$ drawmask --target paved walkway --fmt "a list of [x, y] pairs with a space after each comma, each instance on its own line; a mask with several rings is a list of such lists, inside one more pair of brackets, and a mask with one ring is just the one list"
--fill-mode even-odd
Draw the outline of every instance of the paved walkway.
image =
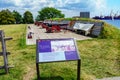
[[120, 80], [120, 77], [112, 77], [108, 78], [98, 79], [95, 80]]
[[[68, 31], [64, 32], [66, 31], [62, 31], [57, 33], [46, 33], [46, 30], [42, 28], [38, 27], [34, 25], [29, 25], [27, 26], [31, 26], [27, 28], [26, 40], [26, 44], [29, 45], [37, 44], [36, 43], [36, 39], [48, 39], [61, 38], [75, 38], [76, 40], [80, 40], [91, 39], [91, 37], [84, 36], [79, 34], [73, 33], [75, 32]], [[32, 39], [28, 39], [27, 37], [30, 32], [34, 33], [32, 35]]]

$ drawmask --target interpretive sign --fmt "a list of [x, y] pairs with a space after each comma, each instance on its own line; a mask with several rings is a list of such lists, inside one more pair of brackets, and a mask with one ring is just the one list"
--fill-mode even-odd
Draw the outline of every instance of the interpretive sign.
[[47, 39], [37, 40], [37, 48], [38, 60], [36, 61], [41, 62], [47, 62], [58, 61], [73, 60], [78, 60], [79, 58], [75, 44], [75, 43], [74, 39], [70, 38], [71, 39]]
[[36, 52], [36, 64], [38, 79], [40, 79], [39, 72], [39, 67], [38, 63], [54, 62], [63, 61], [78, 60], [78, 76], [77, 80], [80, 80], [80, 59], [78, 53], [77, 47], [76, 45], [76, 41], [72, 38], [66, 38], [64, 39], [38, 39], [36, 43], [37, 47]]

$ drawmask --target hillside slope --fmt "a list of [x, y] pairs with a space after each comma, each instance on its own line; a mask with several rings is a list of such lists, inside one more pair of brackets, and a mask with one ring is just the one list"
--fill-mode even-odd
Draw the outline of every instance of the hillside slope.
[[[79, 41], [77, 41], [78, 48], [80, 52], [80, 56], [82, 61], [81, 74], [82, 79], [80, 80], [93, 80], [96, 78], [100, 78], [112, 76], [120, 76], [120, 45], [119, 30], [107, 24], [105, 24], [105, 27], [103, 32], [99, 38], [95, 38], [91, 40]], [[2, 30], [4, 30], [6, 36], [14, 37], [13, 38], [13, 40], [9, 41], [7, 41], [7, 51], [11, 52], [11, 55], [8, 56], [9, 61], [9, 65], [14, 65], [14, 68], [12, 68], [9, 70], [9, 74], [5, 75], [4, 72], [4, 70], [0, 70], [0, 80], [37, 80], [36, 70], [36, 45], [30, 46], [26, 46], [25, 43], [26, 25], [22, 24], [20, 25], [1, 25], [0, 28]], [[41, 73], [41, 80], [76, 80], [76, 68], [77, 62], [75, 61], [72, 61], [68, 62], [52, 63], [42, 64], [40, 65]], [[3, 59], [0, 55], [0, 65], [3, 65]]]

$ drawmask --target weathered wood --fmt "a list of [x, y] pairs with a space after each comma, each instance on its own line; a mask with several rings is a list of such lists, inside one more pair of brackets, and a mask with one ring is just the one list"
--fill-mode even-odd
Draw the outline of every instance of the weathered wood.
[[14, 38], [10, 37], [6, 37], [3, 39], [8, 40], [12, 40]]
[[11, 52], [7, 52], [6, 47], [6, 42], [7, 40], [11, 40], [13, 38], [9, 37], [5, 38], [4, 31], [0, 30], [0, 39], [1, 43], [2, 47], [1, 45], [2, 48], [2, 52], [0, 52], [0, 56], [3, 56], [4, 61], [4, 65], [2, 66], [0, 66], [0, 69], [5, 69], [5, 72], [8, 73], [9, 68], [12, 68], [8, 66], [8, 60], [7, 55], [11, 54], [9, 53]]
[[6, 40], [11, 40], [13, 38], [9, 37], [5, 38], [4, 31], [0, 30], [0, 39], [1, 43], [2, 47], [1, 45], [2, 49], [2, 52], [0, 52], [0, 56], [3, 56], [4, 62], [4, 66], [0, 66], [0, 69], [3, 69], [4, 68], [6, 73], [8, 73], [9, 68], [8, 64], [8, 60], [7, 55], [11, 54], [9, 53], [11, 52], [7, 52], [6, 47]]
[[8, 61], [6, 51], [6, 44], [4, 39], [5, 35], [4, 37], [4, 32], [2, 31], [0, 31], [0, 36], [1, 36], [0, 40], [1, 38], [2, 49], [4, 61], [5, 72], [8, 73]]
[[3, 69], [4, 67], [5, 66], [0, 66], [0, 69]]
[[[12, 40], [13, 38], [12, 37], [6, 37], [4, 39], [6, 41], [6, 40]], [[1, 39], [0, 39], [1, 42]], [[1, 37], [0, 37], [1, 38]]]
[[[3, 52], [0, 52], [0, 56], [3, 56]], [[10, 55], [10, 52], [6, 52], [6, 55]]]
[[[0, 69], [4, 69], [6, 67], [4, 66], [0, 66]], [[8, 68], [13, 68], [15, 66], [8, 66]]]

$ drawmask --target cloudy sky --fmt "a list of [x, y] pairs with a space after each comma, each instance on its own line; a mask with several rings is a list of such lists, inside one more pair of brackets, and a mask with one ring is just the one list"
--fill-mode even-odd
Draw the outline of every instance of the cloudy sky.
[[10, 11], [15, 10], [21, 13], [22, 14], [27, 10], [31, 11], [34, 16], [34, 19], [38, 14], [38, 10], [39, 12], [42, 8], [47, 7], [53, 7], [57, 9], [62, 11], [63, 15], [64, 13], [66, 18], [67, 17], [79, 16], [79, 13], [82, 11], [89, 11], [91, 13], [91, 17], [97, 15], [110, 15], [111, 10], [113, 13], [114, 14], [118, 13], [119, 15], [120, 13], [120, 0], [0, 0], [0, 10], [7, 9], [12, 10]]

